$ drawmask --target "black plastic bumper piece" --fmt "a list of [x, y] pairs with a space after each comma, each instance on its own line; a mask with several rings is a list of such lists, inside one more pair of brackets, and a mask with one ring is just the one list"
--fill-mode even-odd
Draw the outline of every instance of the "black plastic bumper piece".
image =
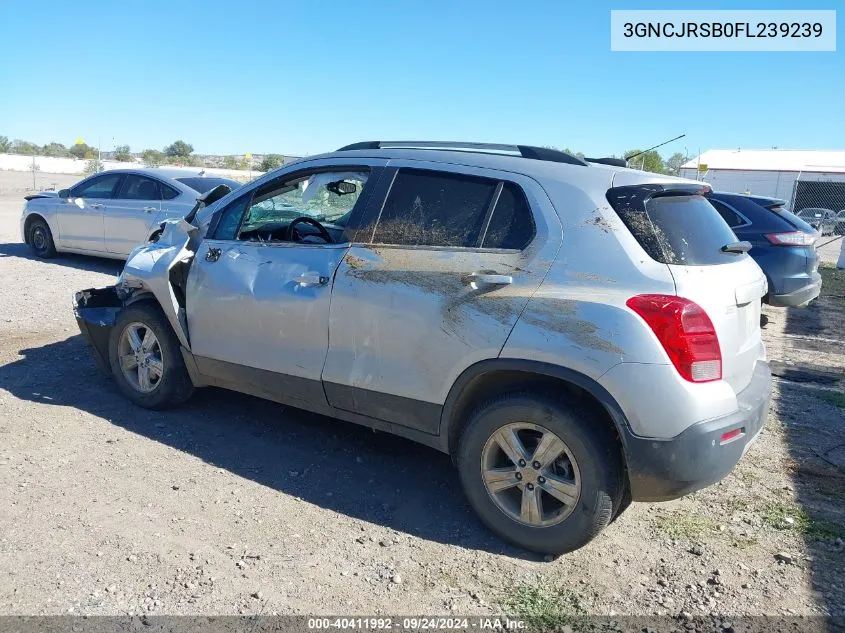
[[84, 337], [90, 345], [98, 367], [107, 375], [111, 375], [108, 351], [110, 333], [115, 323], [118, 312], [123, 308], [123, 304], [114, 286], [98, 289], [87, 289], [74, 294], [74, 312], [78, 326]]
[[[629, 435], [624, 439], [632, 498], [636, 501], [662, 501], [675, 499], [719, 481], [731, 471], [744, 454], [747, 448], [757, 437], [765, 422], [770, 402], [771, 374], [768, 362], [758, 361], [751, 383], [738, 395], [738, 411], [730, 415], [693, 425], [671, 440], [659, 440]], [[723, 442], [722, 435], [740, 428], [742, 433]]]

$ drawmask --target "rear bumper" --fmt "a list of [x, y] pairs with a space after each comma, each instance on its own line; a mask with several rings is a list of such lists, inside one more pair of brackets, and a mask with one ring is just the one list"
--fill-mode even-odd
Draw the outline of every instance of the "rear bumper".
[[[759, 360], [750, 384], [738, 396], [738, 411], [729, 415], [693, 425], [672, 439], [664, 440], [637, 437], [628, 432], [624, 440], [632, 499], [636, 501], [660, 501], [674, 499], [717, 482], [729, 473], [756, 439], [764, 424], [769, 408], [771, 384], [769, 363]], [[738, 428], [742, 428], [742, 435], [724, 444], [719, 443], [723, 434]]]
[[770, 293], [768, 297], [768, 304], [775, 307], [795, 307], [803, 305], [817, 298], [820, 293], [822, 282], [821, 277], [819, 273], [814, 273], [808, 279], [808, 284], [798, 289], [788, 293], [782, 294], [774, 294]]
[[91, 347], [97, 365], [106, 375], [111, 375], [108, 349], [110, 333], [115, 323], [117, 314], [123, 308], [123, 303], [118, 295], [114, 286], [104, 288], [85, 290], [75, 293], [73, 305], [75, 318], [82, 334]]

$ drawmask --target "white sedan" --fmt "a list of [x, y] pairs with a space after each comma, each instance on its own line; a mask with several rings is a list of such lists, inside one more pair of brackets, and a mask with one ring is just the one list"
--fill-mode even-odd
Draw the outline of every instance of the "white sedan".
[[90, 176], [68, 189], [27, 195], [21, 219], [22, 240], [40, 257], [49, 258], [60, 252], [77, 253], [124, 260], [134, 248], [150, 239], [165, 219], [183, 217], [195, 206], [198, 196], [223, 183], [234, 189], [241, 184], [231, 179], [208, 176], [199, 170], [150, 168], [110, 170]]

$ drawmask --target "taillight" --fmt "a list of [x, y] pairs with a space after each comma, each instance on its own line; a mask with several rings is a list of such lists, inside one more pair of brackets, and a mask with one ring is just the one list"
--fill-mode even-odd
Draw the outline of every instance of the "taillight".
[[798, 246], [813, 246], [819, 234], [813, 234], [800, 231], [793, 231], [791, 232], [765, 234], [765, 236], [773, 245]]
[[704, 310], [694, 302], [685, 298], [669, 295], [646, 294], [632, 297], [625, 304], [644, 319], [653, 331], [667, 353], [672, 363], [683, 378], [696, 383], [720, 380], [722, 376], [722, 358], [717, 334], [710, 319]]

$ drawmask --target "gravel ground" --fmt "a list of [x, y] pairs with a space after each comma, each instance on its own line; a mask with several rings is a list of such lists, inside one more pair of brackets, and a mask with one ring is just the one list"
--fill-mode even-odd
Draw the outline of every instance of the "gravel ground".
[[[505, 546], [479, 524], [464, 499], [448, 457], [398, 438], [221, 390], [202, 390], [188, 405], [174, 412], [152, 412], [132, 407], [98, 371], [76, 328], [70, 308], [71, 291], [111, 283], [121, 265], [105, 260], [65, 256], [49, 261], [34, 260], [19, 240], [20, 180], [0, 172], [0, 216], [0, 544], [0, 614], [235, 614], [239, 613], [476, 614], [527, 609], [524, 596], [564, 596], [576, 612], [674, 616], [845, 613], [845, 460], [842, 370], [845, 338], [845, 275], [833, 272], [824, 297], [808, 309], [766, 311], [765, 340], [777, 374], [774, 403], [764, 432], [735, 471], [719, 484], [673, 503], [635, 504], [588, 547], [551, 561]], [[60, 187], [71, 183], [37, 173]]]

